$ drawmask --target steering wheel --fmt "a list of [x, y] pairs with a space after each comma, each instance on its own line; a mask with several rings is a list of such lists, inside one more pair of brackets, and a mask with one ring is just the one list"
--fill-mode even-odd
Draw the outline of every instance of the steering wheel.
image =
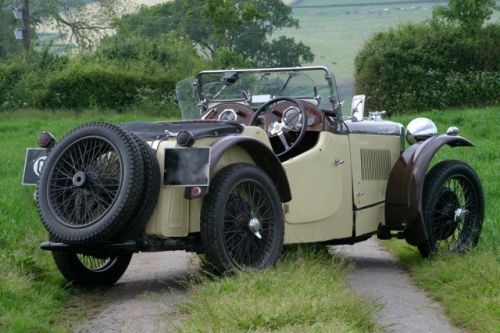
[[[278, 97], [268, 101], [256, 110], [250, 122], [250, 126], [257, 126], [259, 117], [262, 113], [267, 112], [270, 106], [282, 101], [287, 101], [293, 104], [299, 112], [294, 118], [299, 117], [300, 123], [292, 123], [284, 117], [290, 108], [284, 111], [279, 120], [272, 122], [267, 130], [270, 137], [279, 137], [282, 146], [284, 150], [281, 152], [276, 154], [277, 157], [281, 157], [297, 148], [300, 142], [302, 141], [307, 130], [307, 115], [303, 103], [297, 99], [289, 97]], [[299, 135], [295, 137], [287, 136], [286, 133], [291, 132], [296, 132], [299, 131]]]

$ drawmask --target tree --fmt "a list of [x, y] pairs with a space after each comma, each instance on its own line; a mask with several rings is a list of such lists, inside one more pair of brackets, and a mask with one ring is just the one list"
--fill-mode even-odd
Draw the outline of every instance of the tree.
[[432, 16], [436, 19], [442, 18], [449, 21], [458, 23], [467, 31], [473, 33], [478, 31], [483, 25], [486, 20], [490, 19], [494, 11], [499, 9], [495, 0], [449, 0], [448, 7], [440, 6], [435, 9]]
[[[221, 64], [227, 64], [228, 59], [235, 59], [238, 63], [242, 63], [236, 54], [242, 54], [244, 61], [248, 61], [255, 66], [268, 66], [272, 64], [282, 66], [294, 66], [306, 62], [312, 62], [314, 57], [309, 47], [291, 38], [281, 37], [277, 39], [271, 39], [274, 33], [284, 28], [298, 28], [298, 20], [293, 17], [291, 8], [287, 6], [280, 0], [175, 0], [167, 3], [147, 8], [142, 8], [139, 13], [128, 15], [117, 21], [116, 26], [119, 35], [137, 34], [149, 38], [155, 38], [163, 32], [174, 31], [187, 37], [197, 44], [201, 51], [208, 57]], [[224, 57], [224, 61], [217, 61], [218, 57]]]
[[[23, 10], [23, 24], [25, 31], [23, 44], [25, 49], [29, 49], [31, 45], [31, 41], [37, 28], [42, 25], [54, 26], [62, 34], [62, 39], [69, 43], [74, 42], [79, 47], [83, 49], [92, 47], [103, 36], [112, 32], [111, 22], [125, 6], [126, 0], [97, 0], [90, 3], [86, 0], [1, 0], [0, 5], [2, 18], [6, 16], [11, 15], [10, 11], [12, 6], [21, 7]], [[15, 26], [16, 22], [10, 19], [8, 24], [4, 25], [2, 20], [2, 33], [0, 37], [0, 46], [5, 39], [6, 35], [11, 34]]]
[[15, 20], [10, 10], [5, 9], [3, 5], [4, 1], [0, 1], [0, 59], [6, 58], [19, 50], [19, 45], [14, 38], [13, 29], [15, 24]]

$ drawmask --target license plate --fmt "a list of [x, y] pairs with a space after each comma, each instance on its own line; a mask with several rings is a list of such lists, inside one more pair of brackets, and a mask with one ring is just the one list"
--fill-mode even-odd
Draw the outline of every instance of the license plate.
[[23, 176], [22, 185], [37, 185], [39, 181], [42, 170], [47, 158], [47, 150], [43, 148], [28, 148], [26, 154]]
[[165, 148], [164, 173], [163, 185], [178, 186], [208, 186], [209, 180], [209, 171], [210, 151], [210, 147], [202, 147], [198, 148]]

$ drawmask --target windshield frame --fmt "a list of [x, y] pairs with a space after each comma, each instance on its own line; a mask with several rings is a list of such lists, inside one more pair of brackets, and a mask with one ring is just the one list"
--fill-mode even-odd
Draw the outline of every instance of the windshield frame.
[[[203, 82], [203, 75], [210, 74], [223, 74], [228, 72], [243, 73], [268, 73], [291, 72], [301, 73], [311, 71], [323, 71], [325, 74], [325, 80], [327, 81], [330, 92], [328, 99], [332, 106], [331, 111], [332, 109], [337, 119], [342, 119], [341, 103], [339, 99], [338, 92], [333, 73], [325, 66], [307, 66], [303, 67], [292, 67], [270, 68], [233, 69], [217, 70], [208, 70], [198, 73], [193, 83], [196, 88], [200, 102], [207, 108], [208, 104], [228, 102], [234, 102], [249, 101], [244, 97], [235, 99], [213, 100], [206, 100], [202, 92]], [[299, 99], [311, 98], [311, 96], [293, 97]], [[314, 96], [315, 99], [318, 96]]]

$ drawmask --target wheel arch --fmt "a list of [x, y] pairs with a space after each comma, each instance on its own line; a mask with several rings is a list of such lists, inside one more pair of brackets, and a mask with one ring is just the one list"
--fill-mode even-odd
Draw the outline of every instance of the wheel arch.
[[231, 147], [239, 146], [254, 160], [255, 164], [266, 172], [276, 185], [282, 202], [287, 202], [291, 200], [291, 191], [286, 173], [281, 163], [272, 150], [268, 148], [265, 144], [249, 136], [241, 135], [229, 135], [215, 142], [211, 145], [210, 178], [211, 180], [215, 175], [215, 170], [224, 153], [228, 151]]
[[427, 240], [427, 235], [423, 215], [423, 190], [427, 170], [433, 158], [439, 149], [445, 145], [452, 147], [472, 147], [475, 145], [467, 139], [459, 136], [454, 136], [446, 134], [430, 138], [420, 143], [414, 144], [404, 151], [392, 169], [387, 183], [385, 203], [385, 219], [386, 225], [398, 225], [402, 223], [406, 223], [405, 235], [406, 241], [410, 244], [415, 246], [421, 244]]

